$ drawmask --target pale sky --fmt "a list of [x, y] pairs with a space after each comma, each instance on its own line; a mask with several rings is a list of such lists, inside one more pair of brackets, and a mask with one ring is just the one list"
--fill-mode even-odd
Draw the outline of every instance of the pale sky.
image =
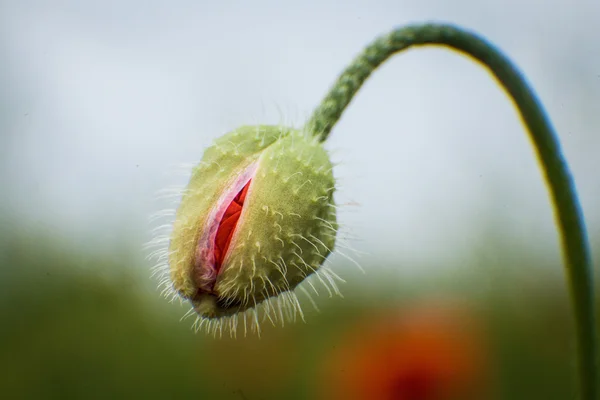
[[[573, 169], [593, 240], [599, 243], [600, 153], [600, 104], [599, 1], [589, 0], [485, 1], [481, 0], [309, 1], [39, 1], [0, 1], [0, 44], [3, 54], [0, 82], [7, 87], [8, 103], [2, 116], [0, 176], [3, 196], [0, 211], [89, 247], [124, 235], [146, 238], [146, 218], [157, 206], [152, 195], [163, 187], [185, 183], [185, 174], [171, 174], [176, 165], [198, 162], [205, 147], [216, 137], [242, 124], [283, 123], [301, 126], [339, 73], [362, 48], [380, 34], [407, 23], [434, 20], [453, 22], [480, 32], [506, 52], [526, 74], [551, 116]], [[421, 48], [393, 58], [371, 77], [336, 127], [327, 145], [339, 165], [334, 173], [342, 180], [338, 201], [361, 203], [340, 215], [340, 222], [352, 228], [360, 240], [351, 245], [380, 257], [396, 257], [402, 260], [437, 261], [466, 252], [490, 222], [500, 224], [508, 236], [529, 241], [534, 249], [548, 248], [552, 257], [558, 257], [557, 240], [547, 194], [529, 142], [509, 100], [480, 66], [445, 49]]]

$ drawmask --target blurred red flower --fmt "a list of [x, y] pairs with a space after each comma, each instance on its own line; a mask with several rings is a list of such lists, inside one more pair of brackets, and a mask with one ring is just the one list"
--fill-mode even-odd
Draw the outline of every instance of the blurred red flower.
[[487, 376], [486, 359], [482, 333], [475, 320], [466, 308], [453, 306], [428, 303], [404, 309], [394, 309], [364, 318], [342, 338], [327, 356], [322, 373], [322, 395], [324, 399], [364, 400], [479, 400], [487, 398], [485, 394]]

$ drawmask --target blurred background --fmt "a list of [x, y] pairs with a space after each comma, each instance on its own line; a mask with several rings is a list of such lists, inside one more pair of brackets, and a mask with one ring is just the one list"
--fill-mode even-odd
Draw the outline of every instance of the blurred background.
[[345, 298], [329, 298], [326, 292], [316, 298], [319, 313], [303, 298], [306, 320], [280, 327], [263, 326], [262, 337], [215, 338], [192, 332], [190, 320], [179, 321], [188, 307], [161, 299], [141, 246], [152, 237], [148, 216], [166, 205], [155, 194], [163, 188], [185, 185], [188, 174], [181, 166], [197, 162], [210, 141], [242, 124], [267, 123], [301, 126], [339, 73], [362, 48], [380, 34], [405, 23], [434, 20], [450, 21], [480, 32], [506, 52], [529, 78], [555, 124], [573, 173], [585, 214], [595, 260], [600, 256], [600, 157], [600, 101], [599, 2], [590, 0], [322, 1], [78, 1], [4, 0], [0, 2], [0, 388], [3, 398], [62, 398], [341, 399], [571, 399], [576, 395], [573, 325], [552, 211], [532, 148], [513, 107], [488, 73], [470, 60], [445, 49], [415, 48], [389, 61], [368, 81], [334, 130], [327, 146], [337, 164], [339, 217], [351, 256], [363, 266], [365, 274], [339, 253], [330, 258], [332, 269], [347, 281], [340, 286]]

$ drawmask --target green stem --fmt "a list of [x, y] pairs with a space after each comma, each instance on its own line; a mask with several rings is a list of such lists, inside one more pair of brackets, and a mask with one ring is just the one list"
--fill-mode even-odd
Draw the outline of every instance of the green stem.
[[326, 140], [331, 130], [361, 86], [374, 70], [392, 55], [413, 46], [430, 44], [446, 46], [467, 54], [488, 68], [514, 101], [534, 146], [548, 184], [561, 237], [564, 257], [574, 311], [578, 344], [578, 361], [581, 399], [596, 400], [597, 393], [596, 350], [595, 335], [593, 279], [589, 249], [582, 213], [568, 166], [562, 155], [557, 136], [540, 102], [519, 71], [498, 49], [478, 35], [450, 25], [440, 24], [424, 24], [399, 28], [377, 39], [360, 54], [340, 76], [307, 123], [307, 127], [322, 141]]

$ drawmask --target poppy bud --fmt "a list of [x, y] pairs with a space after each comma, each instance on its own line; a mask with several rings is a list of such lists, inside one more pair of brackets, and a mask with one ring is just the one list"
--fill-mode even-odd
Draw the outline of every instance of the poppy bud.
[[195, 167], [176, 214], [169, 246], [169, 272], [173, 287], [183, 298], [188, 299], [201, 319], [217, 319], [238, 314], [256, 306], [265, 300], [293, 291], [305, 278], [319, 269], [334, 247], [337, 228], [335, 208], [333, 204], [334, 180], [329, 156], [319, 141], [304, 132], [277, 126], [244, 126], [223, 136], [205, 151], [202, 161]]

